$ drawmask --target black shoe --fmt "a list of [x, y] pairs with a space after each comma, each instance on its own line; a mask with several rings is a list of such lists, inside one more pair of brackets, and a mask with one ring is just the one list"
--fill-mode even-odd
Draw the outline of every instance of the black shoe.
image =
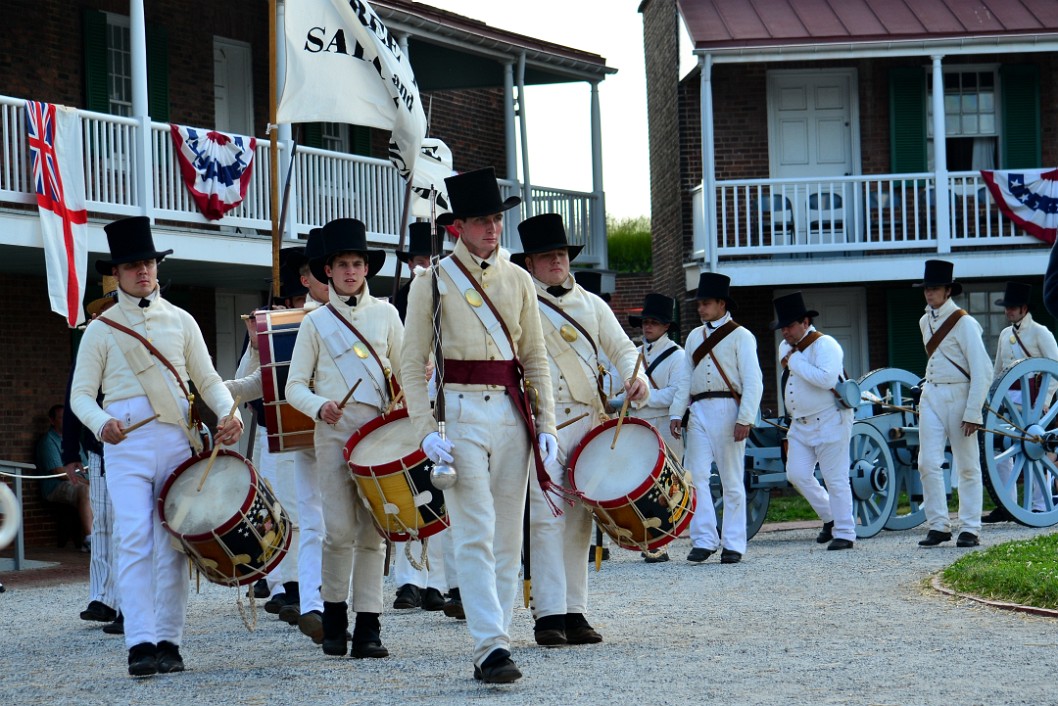
[[145, 642], [136, 645], [129, 649], [128, 660], [128, 671], [131, 676], [150, 676], [158, 673], [158, 663], [156, 654], [157, 648], [153, 643]]
[[[596, 545], [592, 545], [589, 547], [588, 558], [588, 563], [595, 563], [596, 551]], [[610, 549], [607, 547], [602, 547], [602, 560], [610, 560]]]
[[687, 561], [697, 563], [703, 562], [711, 556], [716, 551], [694, 546], [687, 556]]
[[568, 643], [573, 645], [588, 644], [596, 644], [603, 641], [602, 636], [590, 626], [583, 614], [566, 614], [565, 618], [566, 632], [566, 639]]
[[347, 636], [348, 624], [348, 610], [346, 602], [325, 602], [322, 617], [322, 649], [325, 654], [333, 656], [345, 656], [348, 652], [348, 640]]
[[565, 614], [561, 615], [551, 615], [540, 618], [535, 621], [534, 630], [534, 637], [538, 645], [551, 647], [564, 645], [568, 644], [566, 632], [565, 633], [566, 625]]
[[670, 561], [669, 553], [665, 552], [654, 555], [643, 552], [642, 555], [644, 558], [645, 563], [662, 563]]
[[510, 657], [510, 653], [503, 648], [495, 650], [488, 655], [480, 667], [474, 666], [474, 678], [485, 683], [511, 683], [521, 678], [522, 674]]
[[448, 593], [448, 599], [445, 603], [442, 609], [445, 615], [448, 617], [460, 620], [466, 620], [465, 613], [458, 588], [451, 588]]
[[1003, 522], [1008, 522], [1012, 521], [1012, 518], [1008, 512], [1002, 507], [995, 507], [989, 514], [982, 517], [980, 522], [987, 524], [993, 524]]
[[934, 530], [929, 530], [925, 539], [924, 539], [919, 542], [919, 546], [932, 547], [951, 540], [952, 536], [950, 532], [945, 532]]
[[964, 531], [959, 534], [957, 539], [956, 546], [962, 548], [966, 548], [979, 546], [980, 542], [978, 536], [972, 533]]
[[389, 650], [381, 643], [380, 632], [381, 628], [379, 614], [357, 612], [352, 637], [352, 649], [351, 653], [354, 658], [381, 658], [389, 656]]
[[827, 547], [828, 551], [852, 549], [854, 546], [854, 542], [844, 539], [836, 538], [831, 541]]
[[736, 551], [728, 549], [724, 549], [721, 553], [720, 563], [725, 564], [735, 564], [741, 562], [742, 554]]
[[421, 601], [421, 606], [423, 610], [434, 612], [442, 610], [445, 604], [445, 599], [439, 590], [434, 588], [428, 588], [420, 593]]
[[421, 607], [421, 600], [420, 589], [416, 586], [412, 584], [403, 584], [397, 591], [395, 600], [393, 604], [393, 609], [412, 609]]
[[833, 533], [834, 521], [825, 522], [821, 530], [816, 537], [816, 542], [820, 544], [827, 543], [833, 539]]
[[157, 671], [160, 673], [170, 673], [183, 672], [185, 667], [177, 645], [167, 641], [160, 641], [157, 647]]
[[80, 613], [80, 619], [87, 621], [105, 622], [109, 623], [115, 620], [117, 616], [116, 611], [102, 602], [93, 600], [88, 605], [86, 609]]
[[270, 614], [277, 615], [281, 609], [287, 602], [285, 593], [276, 593], [264, 603], [264, 607], [265, 611]]
[[257, 580], [247, 592], [247, 598], [251, 597], [257, 599], [265, 599], [269, 598], [270, 591], [269, 591], [266, 580], [263, 578]]
[[322, 644], [323, 640], [323, 627], [322, 612], [314, 610], [300, 615], [297, 623], [300, 631], [307, 636], [309, 636], [315, 644]]
[[124, 634], [124, 618], [123, 614], [119, 613], [114, 621], [103, 626], [102, 631], [107, 634], [121, 635]]

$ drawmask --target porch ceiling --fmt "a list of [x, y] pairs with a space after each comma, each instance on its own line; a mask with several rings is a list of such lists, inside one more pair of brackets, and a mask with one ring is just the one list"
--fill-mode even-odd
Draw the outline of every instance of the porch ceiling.
[[1058, 29], [1058, 3], [1040, 0], [757, 0], [676, 0], [696, 50], [706, 51], [807, 45], [923, 41], [963, 38], [1011, 38], [1054, 34]]

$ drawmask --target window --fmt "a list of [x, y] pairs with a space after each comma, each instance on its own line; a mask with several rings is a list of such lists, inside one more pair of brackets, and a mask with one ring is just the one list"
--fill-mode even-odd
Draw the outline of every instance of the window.
[[1006, 319], [1004, 309], [994, 304], [995, 299], [1002, 298], [1005, 287], [1004, 283], [976, 283], [964, 286], [964, 291], [960, 296], [955, 298], [956, 303], [963, 308], [981, 325], [983, 330], [982, 335], [986, 350], [992, 355], [996, 349], [999, 335], [1009, 323]]
[[[132, 63], [130, 22], [127, 16], [83, 8], [82, 13], [82, 34], [84, 54], [85, 107], [91, 111], [127, 116], [132, 114]], [[153, 119], [164, 122], [169, 120], [167, 33], [164, 26], [147, 23], [145, 30], [146, 35], [148, 112]]]
[[[999, 122], [997, 104], [997, 68], [993, 66], [983, 67], [958, 66], [944, 69], [944, 109], [946, 141], [947, 167], [950, 171], [965, 171], [995, 168], [998, 163]], [[934, 144], [932, 106], [932, 73], [927, 75], [927, 129], [929, 170], [934, 168]]]
[[321, 148], [328, 150], [343, 153], [349, 153], [349, 125], [338, 123], [321, 123]]
[[132, 112], [132, 90], [130, 33], [128, 17], [106, 13], [107, 24], [106, 29], [106, 41], [109, 113], [122, 116], [130, 116]]

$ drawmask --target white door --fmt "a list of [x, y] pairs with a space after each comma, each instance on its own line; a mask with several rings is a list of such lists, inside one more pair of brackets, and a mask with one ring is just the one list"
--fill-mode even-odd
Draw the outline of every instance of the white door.
[[249, 136], [253, 135], [252, 55], [250, 45], [246, 43], [214, 36], [214, 75], [215, 129], [224, 132]]
[[[260, 295], [237, 292], [226, 292], [218, 289], [215, 296], [216, 306], [216, 346], [217, 352], [216, 369], [223, 380], [229, 380], [234, 378], [247, 334], [247, 330], [241, 315], [248, 314], [260, 304]], [[243, 405], [242, 413], [245, 429], [250, 430], [250, 410]], [[239, 453], [246, 453], [248, 435], [244, 435], [239, 444]]]
[[[867, 332], [866, 294], [864, 287], [843, 288], [801, 289], [807, 309], [818, 311], [820, 315], [814, 319], [814, 325], [819, 331], [835, 338], [844, 350], [844, 369], [849, 379], [856, 379], [869, 371]], [[775, 290], [775, 298], [797, 290]], [[775, 342], [776, 352], [782, 339], [781, 333], [777, 332]], [[781, 371], [777, 371], [777, 390]]]
[[772, 178], [820, 178], [818, 183], [776, 186], [775, 191], [790, 200], [798, 233], [810, 231], [813, 237], [798, 242], [835, 242], [852, 220], [854, 190], [849, 183], [828, 183], [826, 178], [847, 176], [859, 173], [856, 73], [853, 68], [816, 71], [771, 71], [767, 77], [770, 174]]

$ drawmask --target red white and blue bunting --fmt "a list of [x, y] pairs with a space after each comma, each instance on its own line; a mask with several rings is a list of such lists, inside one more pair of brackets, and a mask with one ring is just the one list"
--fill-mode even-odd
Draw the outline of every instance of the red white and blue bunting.
[[201, 212], [207, 219], [217, 220], [241, 203], [245, 196], [252, 171], [256, 144], [256, 138], [203, 130], [171, 124], [171, 133], [184, 183]]
[[1028, 170], [981, 171], [982, 177], [1001, 212], [1018, 226], [1031, 235], [1050, 244], [1055, 242], [1058, 231], [1058, 169], [1034, 169]]

